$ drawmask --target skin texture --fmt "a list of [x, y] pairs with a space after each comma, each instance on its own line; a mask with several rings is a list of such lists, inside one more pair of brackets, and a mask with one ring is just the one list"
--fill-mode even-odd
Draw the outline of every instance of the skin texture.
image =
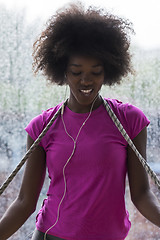
[[[68, 103], [68, 107], [73, 111], [75, 112], [82, 113], [89, 112], [92, 103], [95, 98], [100, 90], [104, 81], [104, 70], [103, 63], [99, 60], [95, 58], [84, 56], [72, 56], [74, 57], [70, 57], [67, 68], [66, 74], [67, 82], [70, 88], [70, 95]], [[95, 109], [101, 105], [102, 101], [99, 95], [93, 107], [93, 109]], [[86, 90], [89, 89], [93, 89], [92, 93], [88, 96], [84, 96], [84, 94], [82, 94], [80, 90]]]
[[[19, 195], [17, 198], [4, 215], [0, 222], [0, 239], [5, 240], [11, 236], [14, 232], [18, 230], [21, 226], [35, 210], [37, 202], [44, 180], [46, 169], [45, 153], [42, 147], [38, 146], [27, 162]], [[104, 70], [102, 62], [95, 58], [80, 56], [74, 56], [70, 58], [67, 68], [66, 75], [68, 84], [70, 88], [70, 94], [68, 102], [68, 106], [72, 111], [80, 113], [89, 112], [93, 100], [97, 97], [94, 107], [95, 110], [102, 102], [98, 93], [103, 83], [104, 75]], [[137, 208], [146, 218], [159, 227], [160, 227], [160, 209], [158, 201], [150, 189], [147, 174], [132, 150], [128, 147], [127, 152], [128, 150], [128, 173], [131, 196], [133, 202]], [[145, 127], [133, 141], [135, 145], [144, 158], [146, 158], [146, 151], [147, 131]], [[79, 91], [82, 89], [93, 89], [92, 93], [86, 96]], [[27, 148], [29, 148], [33, 142], [30, 136], [28, 136], [27, 143]]]

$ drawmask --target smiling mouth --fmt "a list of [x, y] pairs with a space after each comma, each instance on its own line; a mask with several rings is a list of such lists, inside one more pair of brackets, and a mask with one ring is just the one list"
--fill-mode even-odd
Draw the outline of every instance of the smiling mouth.
[[93, 89], [88, 89], [90, 90], [80, 90], [82, 93], [87, 94], [91, 93]]

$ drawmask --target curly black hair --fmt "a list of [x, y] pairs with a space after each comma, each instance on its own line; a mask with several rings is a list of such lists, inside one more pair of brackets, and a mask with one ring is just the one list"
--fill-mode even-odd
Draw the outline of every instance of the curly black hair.
[[33, 69], [36, 74], [40, 69], [46, 77], [52, 82], [61, 85], [67, 84], [64, 77], [70, 55], [82, 54], [98, 58], [103, 62], [105, 74], [104, 84], [111, 85], [115, 83], [120, 83], [120, 80], [130, 72], [132, 72], [131, 61], [131, 56], [129, 51], [130, 41], [129, 33], [133, 32], [132, 25], [129, 21], [106, 12], [102, 9], [100, 9], [90, 6], [86, 11], [81, 3], [77, 4], [71, 4], [66, 8], [64, 8], [56, 12], [56, 14], [51, 17], [48, 22], [46, 28], [42, 33], [33, 46]]

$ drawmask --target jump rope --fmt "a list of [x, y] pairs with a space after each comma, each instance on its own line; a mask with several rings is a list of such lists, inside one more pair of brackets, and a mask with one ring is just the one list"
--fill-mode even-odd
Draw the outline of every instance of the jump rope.
[[[59, 217], [60, 207], [64, 199], [66, 193], [67, 187], [66, 183], [65, 170], [66, 167], [69, 162], [74, 154], [76, 147], [77, 140], [80, 133], [86, 122], [87, 122], [91, 115], [94, 104], [98, 96], [97, 95], [93, 102], [88, 116], [84, 122], [82, 124], [79, 130], [75, 139], [68, 133], [63, 117], [64, 109], [67, 103], [67, 100], [63, 103], [52, 118], [44, 129], [39, 136], [32, 145], [15, 169], [10, 175], [0, 188], [0, 195], [1, 195], [11, 182], [24, 164], [38, 145], [49, 129], [60, 113], [65, 132], [71, 138], [73, 142], [73, 149], [71, 154], [63, 168], [63, 175], [65, 188], [64, 186], [64, 192], [60, 202], [58, 206], [57, 213], [57, 218], [54, 224], [45, 232], [44, 236], [44, 240], [47, 240], [47, 234], [57, 223], [59, 219]], [[111, 108], [107, 101], [102, 98], [104, 106], [109, 115], [120, 132], [129, 145], [135, 153], [142, 165], [145, 169], [148, 174], [153, 180], [155, 184], [158, 188], [160, 191], [160, 181], [157, 176], [156, 174], [150, 167], [146, 161], [139, 152], [127, 133], [123, 127], [121, 123]]]

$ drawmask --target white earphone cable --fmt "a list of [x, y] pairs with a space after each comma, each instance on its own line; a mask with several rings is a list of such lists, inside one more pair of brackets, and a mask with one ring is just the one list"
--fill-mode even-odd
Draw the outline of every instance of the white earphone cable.
[[99, 95], [99, 93], [95, 98], [91, 106], [91, 108], [88, 116], [82, 124], [79, 130], [75, 139], [69, 134], [66, 128], [66, 125], [65, 125], [63, 116], [64, 112], [64, 104], [63, 104], [61, 112], [61, 118], [63, 123], [64, 129], [67, 135], [72, 139], [74, 144], [72, 152], [70, 156], [65, 164], [63, 168], [63, 175], [65, 188], [64, 186], [64, 192], [60, 202], [58, 206], [57, 213], [57, 218], [54, 224], [45, 232], [44, 236], [44, 240], [47, 240], [47, 234], [57, 223], [59, 219], [60, 213], [60, 207], [64, 199], [66, 193], [67, 187], [65, 172], [65, 169], [67, 165], [71, 159], [75, 152], [77, 140], [80, 133], [83, 127], [90, 117], [91, 115], [94, 104], [97, 99]]

